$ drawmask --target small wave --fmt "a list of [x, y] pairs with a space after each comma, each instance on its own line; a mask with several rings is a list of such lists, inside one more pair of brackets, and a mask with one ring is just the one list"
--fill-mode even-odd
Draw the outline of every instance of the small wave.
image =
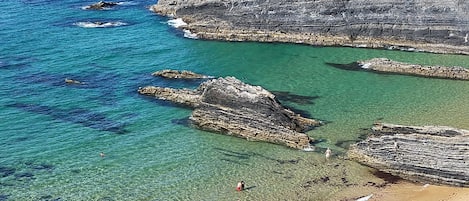
[[186, 23], [181, 19], [183, 18], [176, 18], [178, 19], [174, 19], [168, 20], [167, 24], [176, 28], [178, 28], [182, 26], [186, 26], [188, 24]]
[[129, 1], [124, 1], [120, 2], [117, 2], [117, 5], [127, 6], [138, 5], [138, 3], [137, 2]]
[[[84, 6], [80, 8], [83, 10], [90, 10], [91, 6], [87, 5], [89, 6]], [[114, 8], [110, 7], [104, 7], [99, 10], [111, 10]]]
[[91, 22], [87, 21], [89, 22], [80, 22], [74, 23], [74, 25], [85, 28], [98, 28], [115, 27], [123, 26], [127, 25], [127, 23], [118, 21], [114, 22]]

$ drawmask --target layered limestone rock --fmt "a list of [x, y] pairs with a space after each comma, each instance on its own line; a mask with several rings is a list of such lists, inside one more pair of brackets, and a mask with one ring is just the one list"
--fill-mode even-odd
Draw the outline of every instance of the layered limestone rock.
[[244, 83], [233, 77], [226, 77], [205, 81], [196, 90], [162, 88], [152, 86], [140, 88], [139, 93], [182, 104], [192, 107], [194, 110], [190, 118], [193, 125], [204, 130], [213, 131], [244, 138], [249, 140], [269, 142], [279, 144], [298, 149], [303, 149], [309, 147], [312, 140], [304, 132], [320, 125], [320, 122], [312, 119], [305, 118], [285, 108], [278, 102], [273, 94], [259, 86], [252, 86]]
[[426, 66], [422, 65], [405, 63], [401, 62], [394, 61], [384, 58], [374, 58], [374, 59], [363, 61], [358, 61], [359, 66], [363, 69], [380, 72], [393, 73], [399, 74], [420, 76], [438, 78], [450, 79], [465, 80], [469, 80], [469, 69], [463, 67], [453, 66], [455, 67], [433, 66]]
[[412, 181], [423, 182], [469, 187], [469, 170], [468, 166], [469, 158], [469, 131], [449, 127], [435, 126], [426, 126], [422, 127], [412, 126], [405, 126], [381, 123], [375, 125], [372, 130], [373, 134], [363, 141], [356, 144], [352, 145], [348, 153], [349, 157], [374, 168]]
[[173, 79], [200, 79], [213, 78], [213, 77], [195, 73], [190, 71], [182, 70], [182, 71], [166, 69], [167, 70], [163, 70], [152, 73], [153, 76], [159, 76], [164, 78]]
[[160, 14], [182, 19], [188, 24], [183, 28], [197, 34], [199, 38], [238, 41], [290, 42], [317, 45], [402, 49], [414, 51], [424, 51], [442, 53], [469, 54], [469, 16], [469, 2], [461, 0], [450, 0], [446, 1], [430, 0], [378, 0], [374, 1], [364, 0], [324, 0], [318, 1], [296, 0], [215, 0], [204, 1], [200, 0], [160, 0], [151, 9]]

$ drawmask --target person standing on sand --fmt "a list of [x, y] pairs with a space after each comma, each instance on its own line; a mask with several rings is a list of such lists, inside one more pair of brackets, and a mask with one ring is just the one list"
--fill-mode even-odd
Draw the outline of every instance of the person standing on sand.
[[325, 154], [326, 160], [330, 160], [329, 159], [331, 155], [331, 151], [328, 147], [327, 150], [326, 149]]

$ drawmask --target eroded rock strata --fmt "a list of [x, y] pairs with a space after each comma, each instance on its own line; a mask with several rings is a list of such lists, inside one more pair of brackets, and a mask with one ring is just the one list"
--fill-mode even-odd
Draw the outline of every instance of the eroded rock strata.
[[361, 47], [399, 49], [440, 53], [469, 54], [469, 16], [469, 2], [461, 0], [438, 1], [434, 0], [380, 0], [376, 1], [362, 0], [325, 0], [317, 1], [295, 0], [212, 0], [208, 1], [196, 0], [160, 0], [151, 9], [160, 14], [177, 18], [181, 18], [188, 24], [183, 28], [197, 34], [199, 38], [228, 40], [229, 41], [254, 41], [302, 43], [316, 45]]
[[379, 123], [372, 128], [373, 134], [363, 141], [356, 144], [352, 145], [348, 153], [349, 157], [374, 168], [410, 180], [420, 182], [429, 182], [434, 183], [469, 187], [469, 170], [468, 166], [469, 156], [469, 131], [455, 128], [438, 126], [425, 126], [421, 127], [413, 126], [407, 126]]
[[248, 85], [233, 77], [226, 77], [205, 81], [196, 90], [163, 88], [151, 86], [140, 88], [139, 93], [178, 103], [194, 108], [190, 118], [193, 125], [204, 130], [212, 131], [256, 141], [262, 141], [279, 144], [298, 149], [307, 148], [313, 140], [304, 132], [322, 124], [318, 121], [302, 117], [287, 109], [278, 102], [273, 94], [261, 87]]
[[399, 74], [420, 76], [436, 78], [452, 79], [463, 80], [469, 80], [469, 69], [463, 67], [453, 66], [455, 67], [433, 66], [427, 66], [416, 64], [412, 64], [394, 61], [384, 58], [375, 58], [370, 60], [360, 61], [357, 62], [362, 69], [380, 72], [393, 73]]
[[157, 76], [170, 79], [198, 79], [213, 78], [213, 77], [195, 73], [190, 71], [182, 70], [182, 71], [166, 69], [164, 70], [163, 70], [152, 73], [153, 76]]

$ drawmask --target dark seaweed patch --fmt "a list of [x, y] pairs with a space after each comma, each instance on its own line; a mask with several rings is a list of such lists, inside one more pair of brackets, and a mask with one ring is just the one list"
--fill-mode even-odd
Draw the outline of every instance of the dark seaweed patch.
[[187, 118], [177, 119], [173, 119], [172, 118], [171, 123], [178, 125], [180, 125], [188, 127], [190, 124], [190, 120], [187, 116]]
[[290, 160], [278, 160], [276, 161], [280, 164], [296, 164], [300, 161], [298, 159], [294, 160], [296, 159], [292, 159]]
[[0, 176], [2, 177], [6, 177], [11, 175], [15, 173], [16, 169], [14, 168], [2, 166], [0, 166]]
[[21, 172], [23, 173], [18, 173], [14, 174], [15, 179], [19, 181], [26, 181], [33, 180], [34, 178], [34, 174], [30, 172]]
[[0, 69], [9, 69], [7, 70], [16, 69], [14, 70], [21, 69], [32, 66], [31, 65], [31, 63], [36, 61], [38, 60], [32, 57], [20, 56], [10, 56], [8, 57], [4, 57], [0, 58]]
[[332, 63], [326, 62], [325, 64], [336, 68], [344, 70], [357, 71], [363, 70], [359, 64], [360, 63], [354, 62], [347, 64]]
[[377, 171], [377, 170], [373, 172], [373, 175], [384, 180], [386, 183], [390, 183], [394, 184], [401, 180], [401, 178], [397, 176], [392, 175], [392, 174], [380, 171]]
[[34, 164], [29, 167], [35, 170], [43, 170], [50, 171], [54, 169], [54, 166], [49, 164]]
[[9, 195], [4, 194], [0, 194], [0, 201], [4, 201], [8, 200], [9, 196]]
[[80, 108], [63, 109], [35, 104], [16, 103], [7, 106], [20, 109], [24, 111], [31, 112], [39, 114], [47, 115], [57, 120], [79, 124], [80, 124], [86, 127], [91, 128], [102, 131], [107, 131], [112, 132], [118, 134], [123, 134], [129, 132], [125, 128], [125, 124], [108, 119], [104, 114]]
[[63, 200], [59, 197], [60, 198], [56, 198], [54, 199], [52, 195], [45, 195], [43, 196], [42, 196], [38, 199], [41, 201], [60, 201]]

